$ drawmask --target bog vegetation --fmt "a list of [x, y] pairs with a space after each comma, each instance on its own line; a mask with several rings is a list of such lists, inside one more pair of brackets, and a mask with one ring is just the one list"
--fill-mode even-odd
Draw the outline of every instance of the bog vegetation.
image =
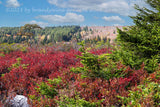
[[[109, 107], [113, 106], [144, 107], [144, 106], [151, 107], [156, 107], [160, 106], [160, 0], [146, 0], [146, 2], [154, 9], [140, 8], [136, 5], [135, 7], [139, 12], [137, 16], [131, 17], [136, 25], [125, 28], [122, 30], [118, 29], [117, 39], [114, 44], [110, 44], [108, 39], [103, 39], [103, 40], [96, 38], [91, 40], [83, 41], [79, 32], [82, 30], [79, 26], [49, 27], [43, 29], [36, 25], [30, 25], [28, 24], [20, 28], [1, 28], [0, 39], [0, 106], [8, 106], [9, 103], [5, 101], [17, 95], [23, 95], [28, 97], [28, 103], [34, 107]], [[44, 38], [41, 42], [43, 44], [38, 43], [38, 35], [45, 35]], [[62, 44], [62, 41], [70, 41], [70, 44]], [[61, 42], [57, 46], [56, 42]], [[50, 43], [46, 47], [46, 43]], [[87, 28], [82, 29], [87, 31]], [[11, 36], [6, 36], [7, 34]]]

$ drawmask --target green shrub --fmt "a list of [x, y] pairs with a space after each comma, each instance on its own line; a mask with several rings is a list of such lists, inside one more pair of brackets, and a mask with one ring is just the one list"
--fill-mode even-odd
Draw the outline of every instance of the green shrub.
[[156, 107], [160, 106], [160, 86], [159, 84], [154, 82], [150, 82], [150, 83], [144, 85], [140, 85], [136, 87], [138, 88], [132, 91], [128, 91], [130, 92], [128, 97], [122, 97], [118, 96], [121, 100], [123, 104], [123, 106], [133, 107], [137, 106], [135, 107], [148, 106], [158, 106]]
[[0, 57], [4, 57], [5, 55], [2, 53], [0, 53]]
[[79, 99], [81, 98], [79, 96], [75, 96], [75, 98], [71, 98], [64, 96], [62, 97], [60, 97], [60, 101], [57, 101], [59, 107], [100, 107], [100, 105], [101, 101], [97, 101], [96, 103], [92, 102], [92, 103], [83, 99]]
[[27, 51], [27, 47], [23, 45], [25, 45], [26, 44], [21, 45], [23, 44], [19, 44], [11, 43], [13, 44], [4, 43], [2, 44], [0, 44], [0, 52], [5, 52], [3, 53], [7, 54], [14, 51], [18, 51], [19, 49], [19, 51], [26, 52]]
[[122, 71], [124, 71], [125, 67], [120, 67], [120, 69], [117, 68], [117, 67], [119, 63], [120, 62], [115, 62], [111, 59], [106, 57], [110, 55], [110, 54], [95, 55], [87, 51], [84, 46], [84, 42], [82, 42], [79, 44], [83, 47], [80, 48], [80, 50], [82, 53], [82, 55], [80, 56], [76, 56], [81, 59], [81, 64], [83, 64], [83, 67], [72, 68], [71, 71], [75, 72], [76, 73], [81, 73], [83, 77], [99, 78], [103, 78], [109, 80], [111, 78], [115, 78], [113, 77], [119, 78], [117, 77], [122, 77], [126, 74]]
[[[131, 16], [135, 25], [128, 27], [122, 30], [118, 29], [118, 34], [117, 39], [118, 43], [121, 47], [121, 51], [125, 51], [133, 54], [133, 57], [135, 57], [137, 59], [130, 58], [134, 61], [137, 61], [136, 64], [133, 62], [135, 64], [130, 63], [130, 60], [128, 64], [129, 65], [133, 67], [137, 67], [137, 64], [140, 62], [144, 62], [145, 66], [145, 68], [148, 72], [149, 73], [155, 72], [156, 69], [158, 65], [159, 62], [160, 64], [160, 19], [160, 1], [158, 0], [145, 0], [146, 4], [147, 3], [150, 8], [144, 7], [142, 8], [137, 5], [135, 5], [135, 9], [138, 11], [136, 16]], [[125, 59], [126, 58], [122, 58], [124, 62]], [[132, 56], [129, 55], [129, 57], [132, 57]], [[126, 57], [128, 57], [127, 55]]]
[[[36, 90], [40, 93], [38, 94], [43, 95], [47, 97], [48, 98], [52, 98], [50, 99], [54, 98], [54, 96], [58, 95], [58, 92], [55, 87], [62, 82], [61, 78], [56, 78], [52, 80], [50, 79], [48, 79], [48, 83], [44, 82], [40, 83], [42, 84], [37, 84], [39, 88], [36, 88]], [[50, 85], [48, 85], [49, 82]]]
[[152, 57], [148, 59], [149, 58], [142, 58], [139, 56], [134, 54], [136, 53], [134, 51], [124, 50], [122, 49], [124, 48], [119, 47], [115, 47], [113, 52], [108, 57], [115, 62], [117, 62], [121, 61], [121, 63], [127, 66], [129, 66], [133, 69], [137, 69], [136, 70], [140, 69], [140, 68], [143, 62], [145, 65], [145, 71], [146, 69], [148, 73], [151, 73], [155, 71], [158, 67], [159, 66], [159, 62], [158, 61], [159, 57], [158, 55], [152, 56]]
[[21, 60], [23, 59], [19, 58], [15, 59], [18, 61], [10, 66], [12, 67], [8, 68], [9, 72], [10, 71], [14, 68], [19, 68], [20, 66], [24, 69], [26, 69], [29, 64], [21, 64]]
[[127, 66], [129, 66], [133, 69], [138, 69], [142, 66], [139, 66], [143, 63], [143, 59], [140, 59], [140, 57], [135, 55], [134, 56], [134, 52], [121, 49], [121, 47], [115, 47], [113, 52], [108, 57], [115, 62], [119, 62], [119, 61], [123, 64]]
[[37, 88], [37, 92], [38, 90], [40, 95], [44, 95], [48, 98], [54, 98], [54, 96], [55, 96], [59, 93], [57, 91], [54, 87], [50, 87], [47, 83], [43, 82], [39, 85], [38, 84], [39, 88]]

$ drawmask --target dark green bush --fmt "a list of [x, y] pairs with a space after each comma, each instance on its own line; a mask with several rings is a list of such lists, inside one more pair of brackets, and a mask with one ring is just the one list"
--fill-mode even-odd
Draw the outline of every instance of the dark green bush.
[[117, 67], [119, 63], [120, 62], [115, 62], [111, 59], [110, 59], [109, 55], [111, 54], [107, 54], [97, 55], [93, 54], [87, 51], [87, 49], [85, 49], [83, 42], [79, 45], [83, 46], [80, 48], [80, 50], [82, 53], [82, 55], [80, 56], [76, 56], [81, 59], [81, 64], [83, 64], [83, 67], [72, 68], [71, 71], [75, 72], [76, 73], [82, 73], [83, 78], [84, 77], [99, 78], [107, 79], [108, 80], [115, 77], [117, 78], [122, 77], [126, 74], [122, 71], [124, 71], [125, 67], [121, 67], [119, 70]]

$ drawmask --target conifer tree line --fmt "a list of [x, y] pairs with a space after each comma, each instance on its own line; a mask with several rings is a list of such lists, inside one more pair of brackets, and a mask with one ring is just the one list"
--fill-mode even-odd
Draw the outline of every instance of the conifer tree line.
[[24, 41], [28, 42], [31, 38], [32, 39], [36, 42], [38, 41], [38, 38], [42, 37], [43, 39], [41, 40], [42, 44], [53, 42], [69, 41], [73, 38], [78, 38], [82, 36], [79, 36], [81, 30], [80, 26], [65, 26], [49, 27], [43, 28], [43, 29], [39, 26], [35, 24], [27, 24], [21, 27], [1, 27], [0, 30], [0, 43], [22, 43]]

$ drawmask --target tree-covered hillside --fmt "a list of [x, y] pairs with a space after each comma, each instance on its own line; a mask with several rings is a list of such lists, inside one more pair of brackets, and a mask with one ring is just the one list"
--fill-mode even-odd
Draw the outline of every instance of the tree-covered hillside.
[[34, 35], [32, 39], [37, 42], [37, 41], [41, 41], [42, 44], [47, 43], [54, 42], [69, 41], [74, 38], [76, 38], [77, 34], [81, 31], [80, 26], [67, 26], [51, 27], [47, 27], [43, 29], [30, 29], [30, 31], [26, 33], [20, 33], [22, 27], [26, 26], [27, 24], [21, 27], [1, 27], [0, 30], [0, 43], [20, 43], [26, 41], [28, 42], [30, 38], [27, 34], [28, 33], [32, 34], [33, 35]]

